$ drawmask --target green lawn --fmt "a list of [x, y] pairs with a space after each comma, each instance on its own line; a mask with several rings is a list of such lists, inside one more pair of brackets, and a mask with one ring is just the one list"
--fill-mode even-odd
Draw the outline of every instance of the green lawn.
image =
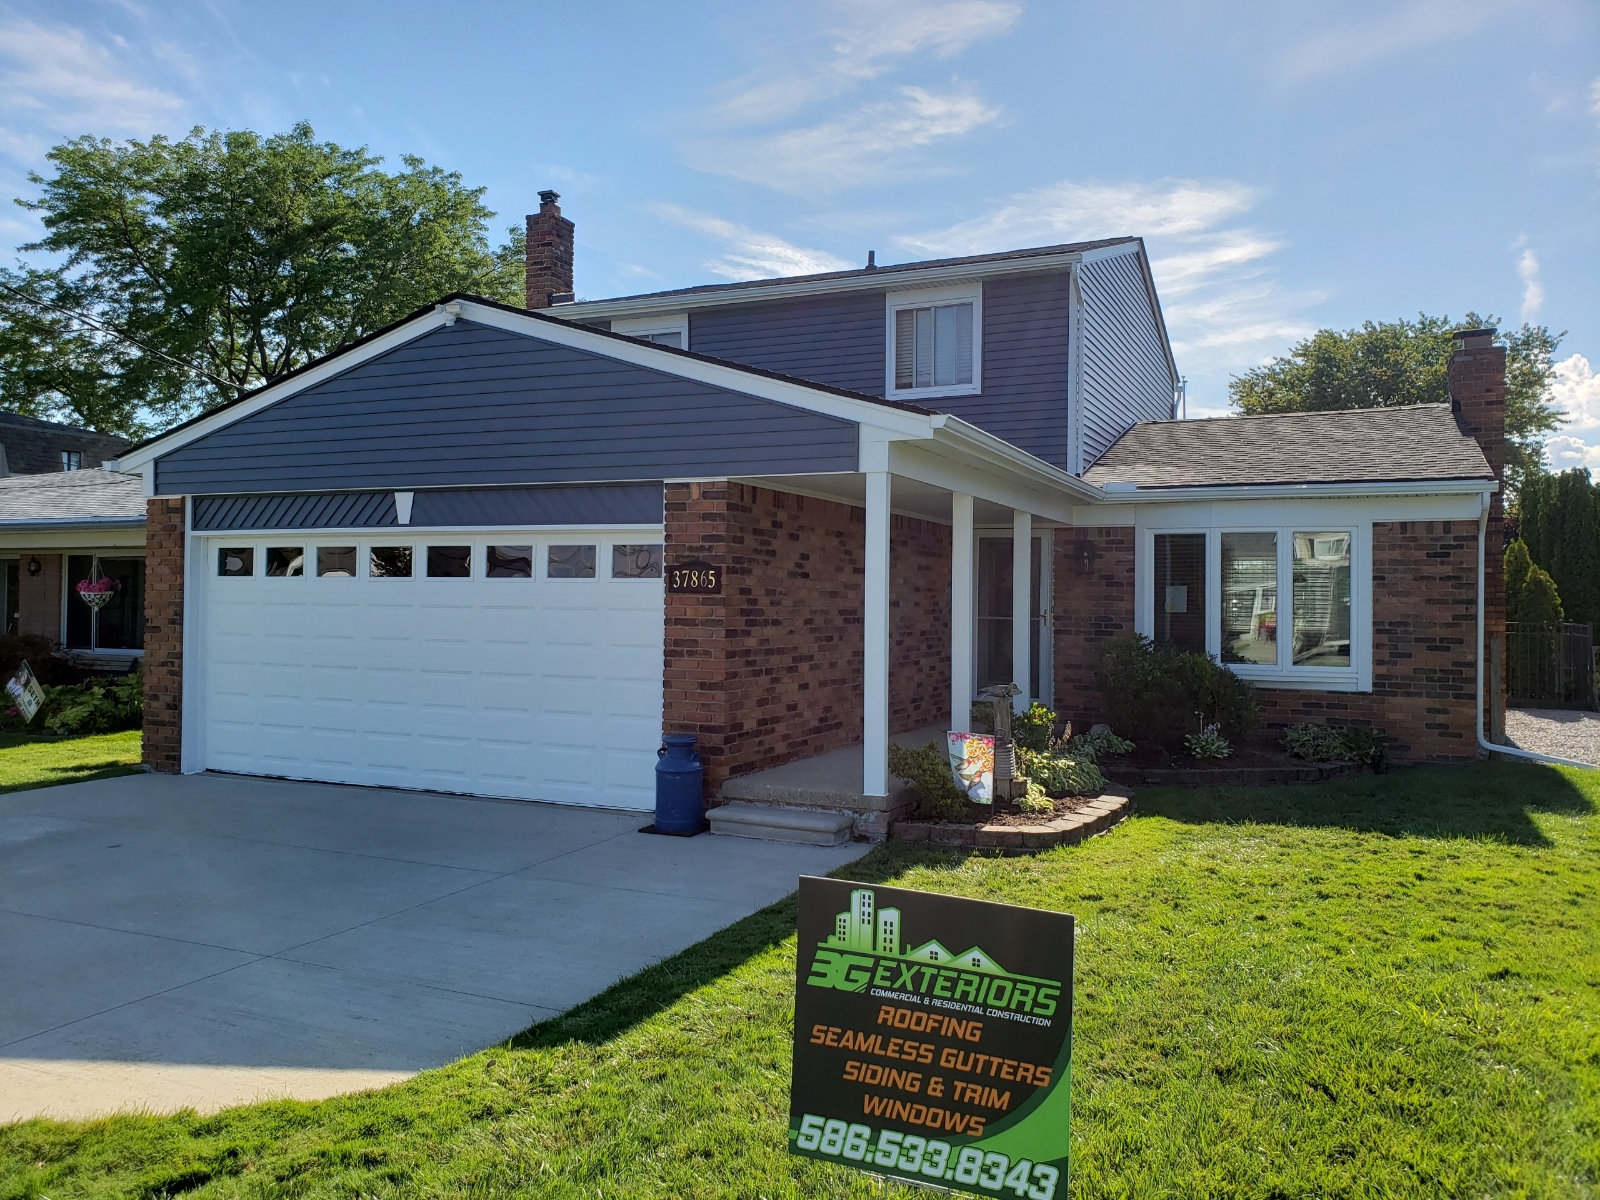
[[[1080, 922], [1072, 1197], [1593, 1197], [1600, 1180], [1600, 774], [1516, 764], [1411, 770], [1294, 789], [1141, 792], [1141, 814], [1104, 837], [1032, 858], [994, 859], [932, 849], [883, 848], [841, 875], [1077, 912]], [[784, 1152], [794, 953], [792, 905], [770, 908], [515, 1041], [385, 1091], [314, 1104], [279, 1101], [209, 1116], [125, 1117], [84, 1124], [29, 1123], [0, 1129], [0, 1197], [324, 1196], [605, 1197], [915, 1196]]]
[[141, 753], [141, 731], [131, 730], [117, 733], [61, 738], [43, 738], [27, 734], [0, 734], [0, 793], [138, 772]]

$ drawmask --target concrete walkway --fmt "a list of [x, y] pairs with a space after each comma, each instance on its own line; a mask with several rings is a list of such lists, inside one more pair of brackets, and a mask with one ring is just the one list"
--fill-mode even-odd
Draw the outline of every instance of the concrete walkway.
[[864, 846], [822, 848], [714, 837], [679, 839], [638, 834], [648, 815], [217, 775], [140, 775], [0, 796], [0, 1123], [41, 1115], [80, 1118], [122, 1110], [214, 1109], [269, 1096], [317, 1098], [391, 1083], [505, 1039], [793, 891], [801, 873], [824, 873], [861, 855]]

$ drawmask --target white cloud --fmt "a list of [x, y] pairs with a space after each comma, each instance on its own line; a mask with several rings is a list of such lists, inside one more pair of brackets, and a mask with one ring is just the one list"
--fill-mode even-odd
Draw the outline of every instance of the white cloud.
[[848, 269], [857, 266], [825, 251], [797, 246], [776, 235], [754, 230], [727, 220], [667, 203], [657, 203], [651, 208], [659, 216], [702, 234], [724, 246], [721, 256], [704, 264], [707, 270], [722, 277], [737, 280], [811, 274]]
[[1546, 442], [1546, 458], [1552, 470], [1561, 471], [1585, 467], [1600, 474], [1600, 444], [1591, 444], [1570, 435], [1559, 435]]
[[991, 0], [960, 0], [931, 4], [910, 0], [858, 0], [835, 8], [843, 13], [843, 23], [827, 31], [827, 51], [796, 56], [792, 46], [785, 47], [785, 66], [765, 68], [733, 85], [732, 94], [718, 106], [717, 115], [733, 123], [744, 124], [781, 119], [812, 103], [838, 95], [882, 76], [907, 57], [929, 53], [938, 58], [950, 58], [980, 39], [1007, 33], [1021, 11], [1019, 5]]
[[687, 162], [699, 169], [798, 194], [830, 192], [892, 179], [899, 181], [941, 173], [945, 168], [921, 162], [917, 153], [935, 142], [965, 134], [999, 119], [1000, 111], [969, 91], [934, 92], [921, 87], [901, 87], [895, 97], [815, 125], [761, 136], [708, 139], [686, 145]]
[[1384, 14], [1376, 20], [1321, 29], [1288, 48], [1278, 62], [1280, 74], [1292, 82], [1361, 67], [1389, 57], [1472, 36], [1498, 16], [1526, 7], [1523, 0], [1412, 0], [1380, 7]]
[[0, 120], [0, 150], [25, 161], [39, 157], [53, 139], [89, 133], [123, 133], [146, 136], [178, 124], [186, 103], [168, 90], [139, 80], [126, 62], [128, 44], [114, 37], [109, 44], [97, 43], [80, 30], [61, 25], [47, 26], [23, 18], [0, 24]]
[[1552, 384], [1552, 403], [1565, 417], [1563, 433], [1547, 440], [1546, 456], [1557, 471], [1585, 466], [1600, 473], [1600, 378], [1584, 355], [1574, 354], [1555, 364], [1555, 377]]
[[1525, 249], [1518, 261], [1518, 273], [1523, 283], [1523, 296], [1520, 315], [1523, 323], [1531, 323], [1537, 321], [1544, 299], [1544, 288], [1540, 278], [1540, 262], [1533, 249]]
[[1600, 77], [1596, 77], [1591, 86], [1591, 114], [1600, 120]]

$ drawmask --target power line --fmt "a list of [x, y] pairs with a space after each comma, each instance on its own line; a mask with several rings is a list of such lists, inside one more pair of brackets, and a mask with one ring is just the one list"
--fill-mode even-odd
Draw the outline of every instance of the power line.
[[86, 314], [51, 303], [4, 282], [0, 280], [0, 288], [15, 295], [24, 300], [73, 319], [81, 321], [109, 335], [124, 341], [175, 366], [199, 376], [226, 390], [236, 392], [240, 389], [233, 385], [192, 364], [181, 361], [163, 351], [147, 345], [125, 333], [110, 327]]

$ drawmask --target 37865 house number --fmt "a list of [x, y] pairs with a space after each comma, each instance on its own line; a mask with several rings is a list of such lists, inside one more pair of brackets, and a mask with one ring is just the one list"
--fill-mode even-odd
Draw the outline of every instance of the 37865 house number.
[[719, 566], [698, 560], [691, 560], [671, 565], [668, 570], [666, 591], [670, 594], [722, 594], [722, 572]]

